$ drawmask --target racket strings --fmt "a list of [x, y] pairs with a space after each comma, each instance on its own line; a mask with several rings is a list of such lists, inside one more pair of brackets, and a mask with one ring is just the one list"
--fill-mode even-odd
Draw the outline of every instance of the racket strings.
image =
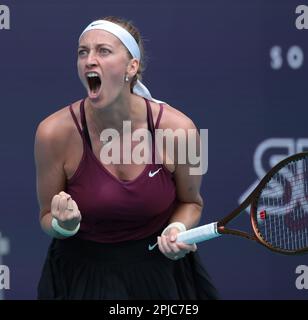
[[[306, 157], [289, 163], [278, 171], [270, 180], [262, 191], [259, 197], [256, 208], [256, 217], [257, 226], [261, 235], [266, 242], [273, 247], [289, 251], [296, 251], [308, 248], [308, 160]], [[264, 215], [259, 215], [261, 211]]]

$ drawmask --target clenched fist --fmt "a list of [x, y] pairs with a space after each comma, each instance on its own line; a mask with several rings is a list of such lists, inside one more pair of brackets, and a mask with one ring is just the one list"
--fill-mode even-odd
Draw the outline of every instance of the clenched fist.
[[51, 204], [51, 214], [53, 218], [57, 219], [58, 225], [64, 229], [69, 230], [74, 230], [78, 225], [81, 220], [81, 215], [76, 202], [72, 199], [70, 195], [62, 191], [53, 197]]

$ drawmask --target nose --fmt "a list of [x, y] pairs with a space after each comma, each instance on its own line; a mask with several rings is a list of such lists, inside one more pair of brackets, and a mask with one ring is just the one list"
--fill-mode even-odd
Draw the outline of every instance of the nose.
[[86, 64], [88, 68], [94, 67], [97, 66], [98, 63], [97, 62], [96, 56], [94, 52], [91, 50], [88, 54]]

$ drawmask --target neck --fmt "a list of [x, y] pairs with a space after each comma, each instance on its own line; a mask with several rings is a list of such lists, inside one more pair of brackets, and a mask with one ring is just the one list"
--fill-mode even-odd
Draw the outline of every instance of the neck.
[[[100, 106], [99, 104], [94, 104], [86, 98], [85, 104], [85, 108], [87, 116], [88, 122], [94, 125], [96, 129], [100, 132], [106, 129], [111, 128], [115, 129], [119, 132], [122, 132], [123, 125], [123, 121], [130, 121], [135, 122], [141, 116], [140, 111], [142, 111], [142, 108], [140, 108], [140, 100], [143, 99], [130, 93], [129, 97], [120, 97], [115, 101], [109, 104], [104, 106]], [[141, 103], [145, 103], [142, 100]]]

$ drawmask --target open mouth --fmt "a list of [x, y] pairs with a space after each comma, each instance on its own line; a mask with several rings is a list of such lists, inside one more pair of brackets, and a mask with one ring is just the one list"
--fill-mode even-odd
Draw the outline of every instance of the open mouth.
[[89, 94], [91, 97], [95, 97], [99, 94], [102, 82], [100, 76], [95, 72], [90, 72], [86, 74], [87, 79], [89, 88]]

